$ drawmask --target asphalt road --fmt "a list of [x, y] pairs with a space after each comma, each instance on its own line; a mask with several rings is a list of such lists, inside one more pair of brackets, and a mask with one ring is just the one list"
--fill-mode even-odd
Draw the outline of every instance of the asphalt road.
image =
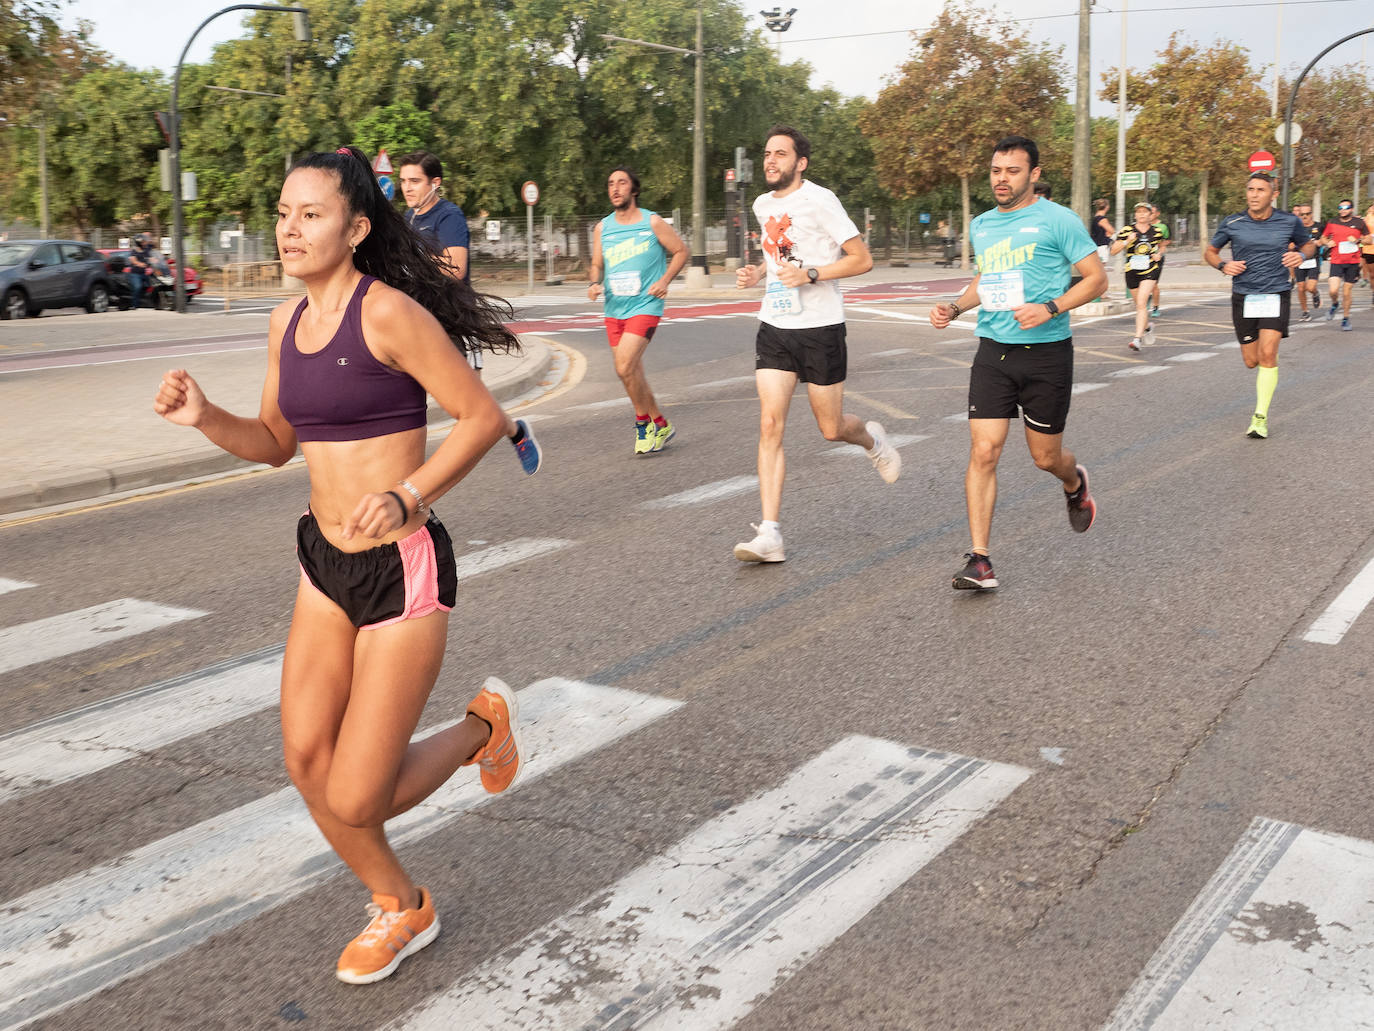
[[[490, 560], [461, 583], [445, 668], [422, 727], [455, 718], [488, 673], [528, 691], [548, 749], [519, 790], [488, 803], [442, 801], [401, 849], [419, 881], [433, 888], [445, 929], [437, 942], [376, 987], [345, 987], [331, 976], [338, 949], [363, 926], [365, 894], [306, 831], [299, 852], [273, 851], [261, 806], [289, 794], [271, 695], [216, 716], [196, 692], [217, 671], [231, 700], [282, 643], [296, 580], [291, 537], [308, 488], [301, 468], [257, 474], [0, 528], [0, 925], [0, 1025], [74, 1029], [422, 1026], [418, 1006], [444, 1025], [555, 1027], [970, 1028], [1223, 1027], [1253, 1027], [1247, 1004], [1276, 1027], [1374, 1027], [1367, 958], [1374, 945], [1374, 824], [1367, 742], [1374, 621], [1350, 600], [1373, 553], [1369, 309], [1357, 313], [1355, 333], [1303, 324], [1283, 346], [1269, 441], [1245, 439], [1255, 375], [1242, 367], [1221, 298], [1176, 290], [1146, 351], [1128, 353], [1129, 319], [1082, 320], [1076, 329], [1078, 385], [1065, 442], [1090, 469], [1100, 518], [1086, 536], [1070, 533], [1057, 483], [1033, 467], [1015, 428], [1002, 463], [992, 553], [1002, 588], [984, 596], [949, 589], [968, 544], [962, 493], [969, 330], [931, 331], [917, 302], [850, 296], [849, 409], [906, 438], [902, 480], [886, 486], [860, 452], [821, 440], [802, 398], [792, 405], [783, 518], [787, 563], [744, 567], [730, 556], [757, 516], [751, 317], [716, 307], [664, 324], [646, 365], [679, 435], [661, 456], [632, 457], [632, 418], [598, 329], [578, 322], [579, 303], [539, 311], [568, 328], [541, 330], [587, 357], [582, 381], [527, 408], [548, 457], [530, 479], [501, 444], [437, 509], [465, 554]], [[94, 620], [87, 642], [62, 617], [124, 598], [159, 607], [141, 632], [129, 613]]]

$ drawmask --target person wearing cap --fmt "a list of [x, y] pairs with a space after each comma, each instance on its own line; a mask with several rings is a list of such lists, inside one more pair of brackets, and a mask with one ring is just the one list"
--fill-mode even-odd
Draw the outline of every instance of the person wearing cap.
[[1342, 331], [1351, 331], [1349, 318], [1354, 284], [1361, 278], [1361, 244], [1370, 241], [1370, 231], [1364, 220], [1354, 215], [1353, 200], [1343, 199], [1338, 203], [1337, 218], [1326, 222], [1319, 243], [1331, 249], [1329, 263], [1329, 284], [1331, 304], [1327, 316], [1327, 321], [1333, 320], [1338, 308], [1343, 306]]
[[145, 233], [139, 233], [132, 242], [125, 272], [132, 282], [132, 308], [136, 309], [141, 306], [141, 302], [145, 294], [151, 286], [154, 273], [152, 266], [154, 255], [150, 237]]
[[[1267, 414], [1278, 380], [1278, 351], [1280, 340], [1288, 335], [1291, 294], [1290, 271], [1314, 255], [1317, 246], [1298, 217], [1274, 208], [1275, 186], [1271, 177], [1262, 171], [1250, 174], [1246, 189], [1247, 211], [1223, 218], [1204, 252], [1204, 260], [1232, 280], [1232, 320], [1246, 368], [1256, 368], [1256, 408], [1246, 436], [1260, 440], [1268, 437]], [[1232, 257], [1223, 260], [1219, 249], [1230, 244]]]
[[1159, 226], [1155, 223], [1153, 210], [1150, 204], [1141, 201], [1134, 209], [1134, 223], [1121, 229], [1110, 249], [1112, 254], [1127, 252], [1125, 283], [1134, 300], [1136, 309], [1135, 335], [1128, 344], [1131, 351], [1140, 351], [1142, 338], [1146, 344], [1153, 343], [1153, 326], [1150, 320], [1150, 306], [1153, 293], [1157, 287], [1161, 270], [1163, 242]]

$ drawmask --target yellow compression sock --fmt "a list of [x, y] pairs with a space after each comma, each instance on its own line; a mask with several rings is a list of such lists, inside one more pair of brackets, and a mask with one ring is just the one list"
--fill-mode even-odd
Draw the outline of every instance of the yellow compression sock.
[[1267, 412], [1278, 382], [1278, 367], [1258, 367], [1256, 379], [1257, 396], [1256, 413], [1267, 417]]

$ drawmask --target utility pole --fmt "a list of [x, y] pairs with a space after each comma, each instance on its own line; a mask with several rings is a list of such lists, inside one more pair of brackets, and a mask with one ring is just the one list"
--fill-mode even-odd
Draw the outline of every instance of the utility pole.
[[42, 237], [47, 238], [51, 235], [50, 228], [48, 173], [46, 146], [47, 137], [46, 132], [46, 115], [40, 112], [37, 121], [40, 182], [41, 205], [40, 210], [40, 229]]
[[[1126, 127], [1127, 55], [1127, 14], [1128, 0], [1122, 0], [1121, 17], [1121, 55], [1119, 71], [1118, 92], [1117, 176], [1116, 207], [1118, 228], [1125, 226], [1127, 222], [1125, 210], [1125, 192], [1122, 185], [1121, 174], [1126, 171], [1125, 148]], [[1205, 233], [1205, 226], [1200, 230]]]
[[691, 265], [687, 277], [687, 285], [690, 289], [711, 286], [706, 257], [706, 214], [705, 143], [704, 134], [705, 128], [702, 0], [698, 0], [696, 20], [694, 143], [693, 148], [693, 231]]
[[1091, 194], [1091, 161], [1090, 78], [1091, 74], [1090, 47], [1091, 32], [1090, 23], [1091, 0], [1079, 0], [1077, 74], [1071, 200], [1071, 208], [1085, 223], [1090, 214]]

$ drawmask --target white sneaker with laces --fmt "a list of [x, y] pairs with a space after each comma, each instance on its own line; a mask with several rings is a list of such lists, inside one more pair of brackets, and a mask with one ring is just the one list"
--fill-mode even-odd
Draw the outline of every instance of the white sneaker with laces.
[[900, 477], [902, 462], [900, 454], [889, 442], [883, 427], [875, 421], [868, 421], [864, 427], [874, 440], [874, 449], [866, 453], [885, 482], [893, 483]]
[[780, 532], [772, 530], [762, 530], [758, 524], [751, 524], [757, 533], [753, 540], [737, 544], [734, 549], [734, 556], [741, 561], [747, 562], [770, 563], [786, 561]]

